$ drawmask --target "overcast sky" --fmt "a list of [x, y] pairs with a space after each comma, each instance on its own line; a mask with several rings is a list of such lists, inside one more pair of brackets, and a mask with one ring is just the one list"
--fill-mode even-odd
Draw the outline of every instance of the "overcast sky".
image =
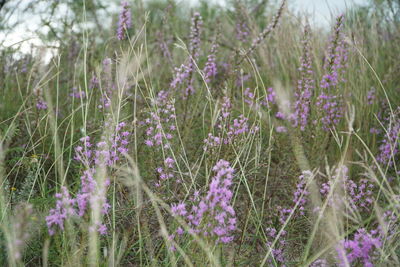
[[331, 14], [335, 16], [343, 12], [348, 8], [355, 4], [362, 5], [368, 3], [368, 0], [289, 0], [289, 4], [293, 9], [301, 12], [305, 12], [309, 13], [314, 20], [314, 24], [318, 24], [322, 26], [329, 25]]

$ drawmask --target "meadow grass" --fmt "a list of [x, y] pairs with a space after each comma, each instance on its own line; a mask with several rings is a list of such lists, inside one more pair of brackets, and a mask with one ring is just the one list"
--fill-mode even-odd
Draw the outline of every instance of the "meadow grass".
[[292, 13], [285, 1], [274, 4], [264, 0], [257, 4], [238, 1], [222, 8], [203, 2], [192, 10], [173, 1], [155, 2], [129, 1], [121, 5], [119, 19], [115, 13], [112, 26], [97, 25], [96, 8], [84, 2], [75, 13], [74, 28], [65, 26], [56, 32], [62, 40], [50, 62], [43, 62], [44, 50], [38, 49], [22, 56], [16, 46], [1, 50], [0, 95], [0, 264], [6, 266], [305, 266], [399, 266], [399, 136], [400, 130], [399, 23], [394, 12], [400, 7], [391, 1], [354, 8], [332, 17], [332, 26], [328, 29], [307, 25], [311, 17]]

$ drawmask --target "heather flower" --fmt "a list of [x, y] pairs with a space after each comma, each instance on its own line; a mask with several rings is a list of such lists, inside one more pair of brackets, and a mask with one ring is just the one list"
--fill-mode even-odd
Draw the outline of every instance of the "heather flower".
[[193, 15], [191, 28], [190, 35], [190, 39], [189, 50], [192, 57], [194, 59], [198, 58], [199, 54], [199, 50], [201, 42], [200, 37], [203, 24], [202, 18], [200, 14], [201, 13], [195, 12]]
[[319, 108], [322, 115], [321, 122], [324, 130], [328, 131], [338, 124], [343, 116], [344, 112], [344, 106], [342, 96], [335, 94], [334, 90], [339, 83], [345, 81], [342, 77], [345, 71], [347, 64], [347, 46], [342, 31], [344, 16], [340, 15], [336, 20], [336, 22], [328, 49], [328, 54], [325, 59], [324, 68], [326, 73], [322, 78], [320, 85], [324, 90], [319, 96], [316, 104]]
[[285, 208], [278, 206], [277, 205], [277, 209], [279, 214], [278, 219], [280, 224], [283, 225], [284, 225], [289, 216], [293, 211], [293, 209], [291, 208]]
[[222, 144], [226, 145], [235, 143], [236, 140], [240, 140], [239, 137], [247, 133], [259, 131], [257, 127], [251, 128], [248, 123], [248, 119], [243, 114], [236, 118], [232, 120], [231, 115], [231, 103], [229, 97], [224, 97], [222, 102], [221, 109], [219, 116], [217, 120], [216, 130], [216, 134], [209, 133], [207, 138], [204, 141], [205, 145], [202, 149], [206, 150], [213, 147], [216, 147]]
[[89, 83], [89, 89], [99, 88], [99, 81], [97, 77], [95, 77], [97, 76], [93, 74], [91, 79]]
[[[173, 158], [169, 157], [168, 157], [164, 160], [164, 167], [158, 167], [156, 170], [159, 176], [160, 182], [157, 183], [159, 186], [161, 181], [169, 179], [174, 178], [174, 176], [173, 172], [175, 168], [175, 161]], [[176, 181], [179, 182], [179, 180]]]
[[84, 91], [81, 91], [79, 90], [75, 87], [73, 87], [71, 91], [73, 91], [70, 94], [71, 97], [79, 99], [83, 98], [82, 99], [86, 97], [86, 95]]
[[43, 92], [41, 88], [36, 88], [34, 91], [34, 93], [36, 97], [36, 108], [39, 110], [46, 110], [48, 108], [47, 103], [44, 99], [43, 96]]
[[373, 192], [374, 186], [371, 182], [366, 179], [362, 179], [357, 183], [350, 179], [346, 181], [346, 193], [348, 194], [349, 198], [349, 203], [353, 210], [359, 210], [370, 211], [371, 206], [372, 206], [374, 201]]
[[284, 112], [278, 111], [275, 115], [276, 118], [281, 120], [285, 120], [286, 119], [286, 115], [283, 113]]
[[273, 88], [268, 88], [267, 91], [265, 98], [265, 99], [266, 100], [262, 101], [262, 105], [267, 106], [265, 107], [270, 107], [271, 104], [276, 104], [276, 93]]
[[365, 178], [355, 181], [349, 178], [348, 174], [348, 170], [346, 166], [342, 166], [342, 168], [338, 168], [335, 170], [335, 174], [330, 181], [322, 184], [320, 188], [320, 192], [323, 197], [327, 197], [332, 189], [335, 183], [339, 183], [335, 186], [339, 186], [343, 193], [344, 194], [336, 194], [334, 191], [327, 203], [331, 206], [336, 207], [342, 206], [344, 204], [348, 204], [349, 208], [355, 211], [362, 212], [369, 212], [375, 200], [373, 194], [375, 186], [372, 182]]
[[373, 127], [371, 127], [369, 132], [372, 134], [380, 134], [381, 132], [381, 130], [377, 128]]
[[42, 99], [38, 99], [36, 104], [36, 108], [39, 110], [46, 110], [48, 108], [47, 103], [48, 102], [46, 102]]
[[[56, 194], [57, 199], [55, 208], [50, 210], [49, 215], [46, 220], [50, 235], [54, 234], [57, 228], [64, 231], [64, 221], [74, 216], [82, 217], [87, 213], [88, 209], [99, 209], [103, 215], [107, 214], [111, 206], [108, 202], [106, 196], [107, 189], [110, 183], [110, 179], [104, 179], [103, 184], [99, 184], [95, 177], [98, 167], [111, 167], [120, 161], [122, 155], [126, 154], [128, 150], [127, 146], [129, 142], [127, 138], [130, 136], [130, 132], [124, 130], [126, 123], [122, 122], [115, 126], [115, 130], [108, 138], [104, 137], [97, 144], [92, 144], [89, 135], [80, 139], [82, 145], [75, 146], [75, 154], [74, 159], [78, 161], [86, 167], [81, 176], [81, 187], [75, 198], [71, 198], [66, 186], [61, 188], [61, 193]], [[91, 226], [91, 230], [95, 229], [101, 234], [107, 234], [107, 227], [102, 222], [96, 222]], [[109, 127], [109, 123], [106, 123], [105, 127]]]
[[368, 232], [362, 228], [357, 230], [355, 234], [353, 239], [342, 240], [337, 248], [339, 263], [340, 266], [346, 266], [350, 265], [352, 266], [357, 263], [359, 263], [367, 267], [374, 267], [373, 261], [376, 256], [376, 254], [382, 245], [382, 241], [378, 231], [374, 231]]
[[344, 19], [344, 15], [339, 15], [336, 20], [336, 23], [333, 30], [333, 35], [329, 38], [331, 39], [330, 43], [328, 47], [328, 53], [325, 59], [324, 68], [327, 73], [323, 76], [320, 85], [321, 88], [329, 89], [336, 86], [339, 82], [345, 80], [340, 76], [344, 73], [347, 66], [347, 45], [344, 39], [344, 35], [342, 31]]
[[244, 83], [244, 82], [248, 81], [251, 77], [251, 75], [249, 74], [238, 73], [240, 72], [237, 73], [236, 81], [235, 83], [237, 87], [241, 88]]
[[120, 41], [121, 40], [125, 39], [125, 31], [130, 28], [131, 28], [131, 13], [130, 8], [128, 2], [124, 1], [121, 2], [122, 10], [119, 16], [118, 28], [117, 29], [117, 37]]
[[243, 91], [244, 98], [244, 102], [250, 106], [250, 107], [253, 106], [255, 100], [255, 96], [253, 92], [249, 90], [251, 89], [250, 88], [246, 88], [244, 92]]
[[316, 104], [324, 115], [321, 119], [322, 124], [322, 128], [327, 131], [328, 131], [333, 127], [339, 123], [344, 114], [344, 107], [342, 99], [338, 96], [334, 95], [328, 95], [324, 93], [322, 93], [318, 96]]
[[109, 58], [105, 58], [102, 63], [102, 88], [100, 100], [100, 104], [98, 106], [99, 109], [107, 109], [111, 107], [112, 100], [116, 90], [116, 87], [114, 83], [113, 85], [112, 78], [112, 60]]
[[155, 99], [152, 104], [155, 111], [150, 112], [149, 116], [143, 123], [147, 128], [145, 133], [146, 137], [145, 144], [150, 147], [157, 147], [164, 146], [164, 148], [170, 147], [170, 142], [174, 135], [176, 129], [175, 122], [175, 109], [174, 105], [173, 100], [169, 99], [168, 92], [164, 91], [160, 91]]
[[215, 39], [212, 45], [212, 47], [209, 55], [208, 55], [206, 64], [203, 71], [205, 75], [205, 79], [206, 83], [210, 83], [211, 82], [211, 78], [214, 78], [217, 74], [216, 54], [218, 46], [218, 45]]
[[172, 60], [172, 56], [170, 51], [169, 48], [169, 42], [165, 40], [164, 36], [162, 32], [163, 31], [157, 31], [156, 35], [156, 39], [161, 52], [162, 52], [163, 57], [167, 58], [168, 59], [171, 61]]
[[[230, 167], [230, 162], [220, 159], [213, 168], [215, 175], [209, 185], [208, 191], [203, 197], [195, 196], [191, 199], [195, 201], [191, 206], [191, 208], [186, 204], [182, 202], [171, 205], [171, 211], [173, 216], [181, 216], [185, 218], [189, 226], [191, 227], [190, 232], [203, 236], [208, 239], [212, 239], [219, 243], [228, 243], [232, 242], [234, 238], [233, 233], [236, 229], [236, 214], [231, 204], [233, 193], [231, 189], [232, 181], [234, 173], [234, 169]], [[183, 235], [183, 230], [178, 227], [179, 235]]]
[[275, 266], [274, 262], [279, 263], [282, 267], [286, 266], [285, 264], [286, 260], [284, 251], [287, 245], [285, 238], [287, 234], [287, 231], [283, 230], [282, 230], [279, 238], [277, 242], [273, 248], [272, 245], [278, 234], [278, 231], [273, 227], [267, 227], [266, 230], [267, 240], [267, 244], [266, 244], [268, 248], [271, 248], [271, 253], [273, 257], [273, 259], [268, 259], [269, 263], [271, 266]]
[[200, 35], [201, 37], [201, 31], [203, 23], [200, 13], [195, 12], [192, 18], [190, 34], [189, 53], [189, 57], [186, 64], [182, 64], [180, 68], [175, 68], [175, 76], [170, 85], [174, 90], [178, 85], [183, 84], [187, 84], [184, 92], [184, 98], [194, 93], [193, 80], [194, 82], [193, 76], [194, 72], [195, 62], [199, 56], [199, 50], [201, 42]]
[[310, 28], [308, 24], [307, 24], [304, 30], [303, 49], [303, 54], [300, 60], [300, 65], [299, 70], [300, 74], [300, 78], [297, 83], [297, 88], [295, 94], [294, 114], [291, 117], [294, 127], [300, 127], [300, 131], [304, 131], [307, 124], [310, 113], [310, 100], [314, 87], [314, 83], [312, 65], [312, 61], [310, 43]]
[[371, 105], [373, 104], [375, 99], [376, 99], [376, 92], [375, 88], [371, 88], [371, 89], [372, 90], [368, 91], [367, 96], [367, 102], [370, 106]]
[[396, 158], [399, 153], [399, 149], [400, 127], [400, 106], [394, 113], [394, 114], [389, 116], [388, 120], [388, 127], [386, 131], [383, 139], [379, 148], [379, 153], [376, 158], [379, 163], [386, 165], [392, 166], [396, 162]]
[[56, 206], [54, 209], [50, 209], [49, 214], [46, 218], [46, 222], [50, 235], [54, 234], [57, 228], [64, 230], [64, 221], [68, 218], [76, 214], [76, 210], [72, 207], [76, 204], [76, 200], [71, 198], [68, 191], [66, 187], [61, 187], [61, 193], [57, 193], [55, 196], [57, 200], [56, 201]]
[[300, 215], [304, 215], [305, 213], [305, 206], [307, 202], [307, 197], [310, 193], [309, 192], [306, 188], [307, 184], [307, 179], [313, 174], [309, 171], [303, 171], [302, 175], [299, 176], [299, 181], [296, 186], [296, 190], [294, 193], [293, 202], [296, 206], [297, 203], [297, 208], [299, 211]]
[[284, 126], [277, 126], [276, 128], [276, 132], [281, 133], [286, 133], [287, 132], [287, 128]]
[[[264, 96], [259, 103], [262, 106], [269, 108], [271, 108], [271, 104], [272, 105], [276, 104], [276, 93], [274, 89], [272, 88], [268, 88], [266, 92], [265, 98]], [[250, 106], [251, 108], [256, 102], [256, 97], [254, 93], [250, 88], [246, 88], [243, 93], [244, 97], [244, 102]], [[285, 119], [285, 115], [281, 112], [276, 112], [276, 117], [280, 119]], [[258, 104], [255, 108], [259, 108]]]
[[235, 32], [236, 30], [236, 39], [241, 42], [244, 42], [242, 43], [248, 42], [248, 39], [250, 35], [250, 31], [246, 23], [242, 21], [236, 23]]

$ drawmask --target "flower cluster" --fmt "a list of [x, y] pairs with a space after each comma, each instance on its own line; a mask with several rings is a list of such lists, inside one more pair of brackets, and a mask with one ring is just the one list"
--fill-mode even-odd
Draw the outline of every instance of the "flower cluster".
[[163, 57], [164, 57], [170, 60], [172, 59], [172, 57], [171, 53], [169, 49], [169, 41], [165, 40], [164, 36], [162, 32], [163, 31], [157, 31], [156, 35], [156, 39], [159, 47], [162, 53]]
[[213, 135], [212, 133], [209, 133], [207, 138], [203, 141], [205, 142], [204, 151], [211, 147], [216, 147], [222, 144], [233, 144], [238, 137], [246, 133], [258, 131], [258, 127], [251, 128], [248, 123], [248, 119], [242, 114], [237, 118], [231, 120], [231, 103], [229, 97], [224, 97], [222, 102], [220, 115], [219, 115], [216, 127], [217, 135]]
[[196, 61], [199, 55], [199, 50], [201, 42], [200, 35], [201, 37], [201, 31], [203, 23], [200, 13], [196, 12], [193, 15], [190, 34], [190, 38], [189, 51], [190, 53], [187, 64], [182, 64], [180, 68], [175, 68], [175, 76], [170, 85], [174, 90], [178, 85], [186, 83], [187, 85], [184, 94], [185, 98], [186, 97], [194, 93], [193, 82], [193, 74], [195, 65], [195, 61]]
[[291, 116], [294, 127], [300, 127], [301, 131], [304, 131], [306, 126], [308, 122], [308, 118], [310, 114], [310, 100], [314, 86], [313, 72], [312, 67], [312, 62], [310, 42], [310, 28], [308, 24], [307, 24], [304, 30], [303, 49], [303, 54], [300, 60], [300, 65], [299, 70], [300, 74], [300, 78], [297, 83], [297, 89], [295, 93], [294, 114]]
[[388, 123], [388, 127], [386, 131], [383, 139], [379, 148], [379, 153], [377, 157], [377, 161], [382, 164], [392, 166], [395, 161], [396, 163], [396, 158], [399, 153], [399, 149], [400, 127], [400, 107], [398, 107], [396, 111], [387, 119]]
[[271, 249], [271, 253], [273, 257], [273, 260], [269, 258], [269, 262], [271, 266], [275, 266], [274, 262], [281, 264], [282, 267], [287, 266], [284, 264], [286, 261], [285, 254], [284, 252], [287, 245], [287, 241], [285, 239], [287, 232], [288, 231], [282, 230], [278, 241], [272, 249], [272, 245], [278, 234], [278, 231], [273, 227], [268, 227], [267, 229], [266, 227], [267, 243], [267, 247]]
[[[110, 207], [106, 197], [106, 192], [110, 183], [109, 179], [105, 179], [102, 184], [98, 184], [95, 177], [99, 167], [110, 167], [115, 165], [128, 150], [127, 146], [129, 142], [127, 138], [130, 136], [130, 132], [124, 130], [126, 123], [122, 122], [115, 127], [115, 131], [107, 138], [103, 136], [102, 141], [95, 144], [91, 144], [89, 136], [81, 138], [82, 145], [76, 147], [74, 159], [78, 161], [86, 167], [81, 176], [81, 187], [75, 198], [71, 198], [66, 186], [61, 188], [61, 193], [56, 194], [56, 207], [50, 210], [49, 215], [46, 220], [50, 236], [55, 233], [56, 228], [64, 230], [64, 221], [68, 218], [75, 216], [83, 217], [87, 212], [88, 206], [92, 209], [100, 209], [102, 214], [107, 214]], [[106, 234], [107, 230], [106, 226], [100, 222], [95, 222], [95, 228], [102, 234]]]
[[164, 91], [160, 91], [157, 96], [153, 103], [154, 111], [150, 112], [150, 117], [145, 120], [143, 124], [147, 126], [146, 133], [147, 139], [145, 140], [145, 144], [150, 147], [157, 146], [162, 146], [166, 148], [170, 147], [170, 142], [176, 129], [175, 122], [175, 108], [172, 100], [168, 99], [168, 92]]
[[48, 108], [47, 103], [44, 99], [43, 96], [43, 92], [41, 88], [36, 88], [34, 91], [34, 93], [36, 97], [36, 108], [39, 110], [46, 110]]
[[328, 89], [336, 86], [341, 81], [345, 80], [339, 76], [344, 73], [347, 66], [347, 45], [344, 39], [344, 35], [342, 31], [344, 19], [344, 15], [339, 15], [336, 20], [336, 23], [333, 30], [333, 34], [330, 38], [330, 43], [328, 47], [328, 54], [325, 59], [324, 68], [327, 73], [323, 75], [320, 85], [321, 89], [322, 88]]
[[346, 192], [348, 195], [350, 199], [349, 198], [349, 203], [352, 209], [357, 210], [362, 210], [369, 211], [371, 206], [372, 206], [374, 201], [373, 192], [374, 186], [370, 181], [366, 179], [362, 179], [357, 183], [352, 180], [349, 179], [346, 183]]
[[215, 39], [211, 48], [210, 54], [208, 55], [206, 64], [203, 71], [205, 76], [205, 81], [208, 83], [210, 83], [212, 78], [216, 76], [217, 74], [216, 54], [218, 46], [218, 45]]
[[[190, 233], [195, 233], [201, 236], [215, 240], [218, 243], [227, 243], [232, 242], [234, 238], [233, 233], [236, 229], [236, 217], [234, 209], [231, 203], [233, 193], [231, 189], [232, 181], [234, 174], [234, 170], [227, 161], [220, 159], [212, 169], [216, 173], [209, 185], [208, 191], [206, 195], [200, 198], [197, 191], [195, 196], [192, 198], [194, 202], [190, 209], [184, 202], [175, 205], [171, 205], [171, 211], [174, 216], [181, 216], [185, 218], [190, 228]], [[180, 227], [177, 232], [180, 236], [184, 232]]]
[[246, 88], [244, 92], [243, 91], [244, 98], [244, 102], [251, 107], [254, 105], [255, 101], [255, 94], [249, 89], [251, 88]]
[[324, 130], [328, 131], [333, 128], [333, 127], [339, 123], [344, 114], [344, 106], [340, 96], [333, 95], [329, 95], [324, 93], [322, 93], [318, 96], [317, 100], [316, 105], [321, 111], [324, 115], [321, 119], [322, 127]]
[[342, 32], [344, 17], [345, 16], [341, 15], [336, 19], [336, 23], [333, 30], [333, 34], [330, 38], [330, 43], [328, 47], [328, 54], [325, 59], [324, 66], [326, 74], [324, 74], [320, 83], [321, 88], [326, 89], [319, 96], [316, 104], [322, 114], [321, 122], [324, 130], [328, 131], [338, 124], [343, 116], [344, 110], [344, 106], [341, 95], [335, 95], [334, 90], [339, 83], [345, 81], [342, 77], [345, 71], [347, 64], [347, 45], [344, 40], [344, 36]]
[[347, 203], [352, 210], [360, 212], [364, 211], [366, 212], [370, 211], [370, 209], [374, 202], [373, 191], [375, 186], [366, 178], [360, 179], [359, 181], [355, 181], [349, 178], [348, 173], [348, 168], [344, 166], [335, 170], [337, 171], [330, 181], [321, 185], [320, 192], [323, 197], [327, 197], [332, 189], [335, 182], [339, 182], [337, 186], [342, 190], [344, 195], [342, 196], [333, 192], [328, 201], [329, 206], [337, 207]]
[[236, 39], [241, 42], [244, 42], [242, 43], [248, 42], [249, 34], [250, 36], [250, 31], [246, 23], [242, 21], [237, 23], [236, 24], [236, 29], [235, 27], [236, 35]]
[[309, 171], [303, 171], [302, 175], [299, 176], [299, 181], [296, 186], [296, 190], [294, 193], [293, 202], [298, 205], [298, 209], [300, 213], [300, 215], [304, 215], [305, 208], [306, 202], [307, 204], [307, 199], [306, 197], [310, 194], [308, 190], [306, 189], [307, 183], [307, 179], [313, 174]]
[[[276, 94], [273, 88], [268, 88], [265, 96], [260, 102], [261, 105], [267, 107], [271, 107], [271, 105], [276, 104]], [[250, 88], [246, 88], [244, 92], [243, 91], [244, 98], [244, 102], [250, 106], [251, 108], [255, 103], [255, 96], [254, 92], [252, 92]]]
[[372, 105], [374, 102], [376, 98], [376, 92], [375, 88], [371, 88], [371, 89], [372, 90], [368, 91], [367, 96], [367, 103], [370, 105]]
[[167, 157], [164, 161], [164, 167], [158, 167], [156, 170], [159, 176], [160, 181], [156, 183], [157, 188], [158, 187], [161, 186], [161, 181], [163, 181], [169, 179], [174, 178], [174, 176], [173, 172], [175, 168], [175, 161], [173, 158], [169, 157]]
[[82, 99], [86, 97], [86, 95], [85, 91], [81, 91], [79, 90], [75, 87], [73, 87], [71, 91], [73, 91], [69, 94], [72, 98], [81, 99]]
[[131, 28], [131, 13], [129, 5], [127, 1], [122, 1], [121, 3], [122, 11], [120, 12], [118, 25], [117, 32], [117, 37], [120, 41], [121, 40], [125, 39], [125, 31], [130, 28]]
[[61, 193], [57, 193], [55, 196], [57, 200], [56, 201], [56, 206], [54, 209], [50, 209], [49, 214], [46, 218], [46, 221], [49, 233], [51, 235], [55, 234], [56, 228], [57, 227], [62, 230], [64, 230], [64, 221], [68, 218], [77, 214], [74, 208], [76, 201], [76, 199], [71, 198], [69, 193], [66, 187], [61, 187]]
[[92, 89], [99, 88], [99, 84], [100, 86], [99, 80], [96, 75], [93, 74], [91, 80], [89, 82], [89, 89]]
[[378, 230], [373, 230], [369, 232], [362, 228], [357, 230], [355, 234], [353, 239], [342, 240], [337, 248], [339, 262], [340, 266], [352, 266], [357, 263], [359, 263], [367, 267], [374, 267], [373, 261], [376, 255], [375, 253], [381, 248], [382, 244], [380, 233]]
[[272, 87], [270, 87], [269, 89], [268, 87], [266, 94], [265, 99], [262, 103], [262, 105], [269, 107], [272, 104], [276, 104], [276, 93]]

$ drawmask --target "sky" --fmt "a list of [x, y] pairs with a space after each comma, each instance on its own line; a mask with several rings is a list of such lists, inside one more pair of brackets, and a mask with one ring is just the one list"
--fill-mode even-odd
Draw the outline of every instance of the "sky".
[[300, 12], [304, 12], [311, 15], [313, 19], [313, 24], [318, 25], [323, 27], [328, 26], [330, 22], [331, 14], [335, 16], [343, 12], [348, 8], [355, 4], [360, 5], [364, 5], [368, 3], [368, 0], [289, 0], [289, 6], [293, 7], [293, 9]]
[[[309, 14], [311, 19], [310, 24], [320, 27], [328, 27], [330, 24], [330, 20], [334, 15], [334, 17], [343, 12], [354, 4], [366, 4], [369, 0], [288, 0], [288, 6], [292, 11], [296, 12]], [[6, 35], [4, 32], [0, 32], [0, 44], [3, 38], [7, 40], [3, 45], [6, 47], [18, 44], [20, 47], [20, 51], [24, 53], [29, 53], [32, 44], [37, 46], [42, 44], [40, 40], [34, 33], [35, 29], [39, 26], [40, 18], [31, 17], [24, 23]], [[23, 18], [25, 16], [17, 10], [16, 11], [11, 19], [16, 20]], [[225, 3], [225, 0], [208, 0], [224, 7]], [[191, 2], [194, 6], [198, 0], [180, 0], [180, 2]], [[33, 3], [32, 0], [23, 0], [23, 3]], [[116, 5], [112, 5], [113, 10]]]

